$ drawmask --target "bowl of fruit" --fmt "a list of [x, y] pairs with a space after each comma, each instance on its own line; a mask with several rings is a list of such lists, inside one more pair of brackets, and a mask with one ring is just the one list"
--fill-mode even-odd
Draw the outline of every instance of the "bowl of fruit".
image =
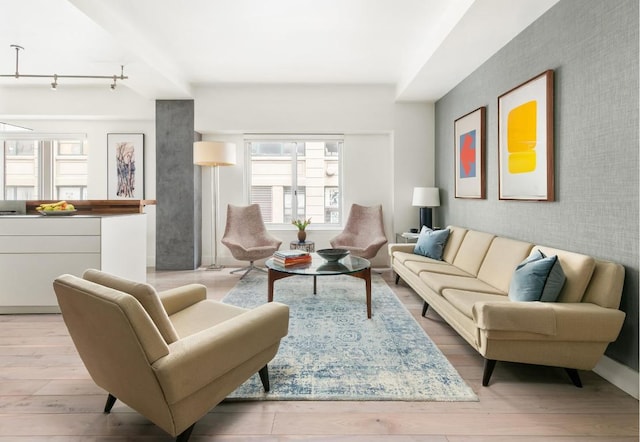
[[53, 203], [43, 203], [36, 207], [36, 210], [41, 214], [47, 216], [57, 216], [72, 215], [77, 212], [73, 204], [69, 203], [65, 201], [61, 201]]

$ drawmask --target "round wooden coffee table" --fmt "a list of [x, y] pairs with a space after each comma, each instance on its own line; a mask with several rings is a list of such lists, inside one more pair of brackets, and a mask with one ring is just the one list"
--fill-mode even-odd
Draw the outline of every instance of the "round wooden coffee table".
[[306, 264], [287, 266], [276, 264], [272, 258], [268, 259], [264, 264], [268, 269], [268, 302], [272, 302], [274, 293], [274, 281], [296, 275], [303, 276], [313, 276], [314, 280], [313, 287], [313, 294], [317, 293], [317, 276], [347, 275], [363, 279], [365, 282], [367, 313], [367, 317], [371, 319], [371, 265], [369, 261], [363, 258], [350, 255], [335, 262], [329, 262], [315, 253], [312, 253], [312, 261]]

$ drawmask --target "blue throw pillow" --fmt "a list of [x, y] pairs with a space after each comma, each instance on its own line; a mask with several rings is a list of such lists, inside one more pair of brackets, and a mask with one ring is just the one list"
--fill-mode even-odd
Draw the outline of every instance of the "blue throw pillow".
[[508, 295], [510, 300], [523, 302], [531, 301], [554, 302], [556, 301], [565, 282], [566, 278], [563, 270], [557, 256], [546, 257], [540, 250], [536, 250], [534, 253], [517, 266], [511, 281]]
[[434, 259], [438, 260], [442, 260], [443, 251], [450, 233], [449, 229], [437, 230], [433, 230], [423, 227], [414, 248], [414, 253]]

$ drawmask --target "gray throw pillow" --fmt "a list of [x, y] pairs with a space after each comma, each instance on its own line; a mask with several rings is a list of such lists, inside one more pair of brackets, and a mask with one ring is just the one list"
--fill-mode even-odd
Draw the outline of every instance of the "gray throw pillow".
[[433, 230], [423, 227], [414, 248], [414, 253], [434, 259], [438, 260], [442, 260], [443, 252], [450, 233], [449, 229], [437, 230]]
[[565, 282], [566, 278], [564, 272], [557, 256], [546, 257], [540, 250], [536, 250], [516, 268], [511, 280], [508, 296], [513, 301], [528, 302], [533, 301], [552, 302], [556, 301]]

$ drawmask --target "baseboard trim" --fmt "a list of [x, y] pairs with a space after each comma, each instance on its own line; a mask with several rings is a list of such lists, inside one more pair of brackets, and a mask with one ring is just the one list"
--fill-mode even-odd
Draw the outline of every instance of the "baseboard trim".
[[640, 376], [638, 372], [604, 355], [593, 370], [593, 371], [611, 383], [635, 398], [639, 400], [640, 382]]

